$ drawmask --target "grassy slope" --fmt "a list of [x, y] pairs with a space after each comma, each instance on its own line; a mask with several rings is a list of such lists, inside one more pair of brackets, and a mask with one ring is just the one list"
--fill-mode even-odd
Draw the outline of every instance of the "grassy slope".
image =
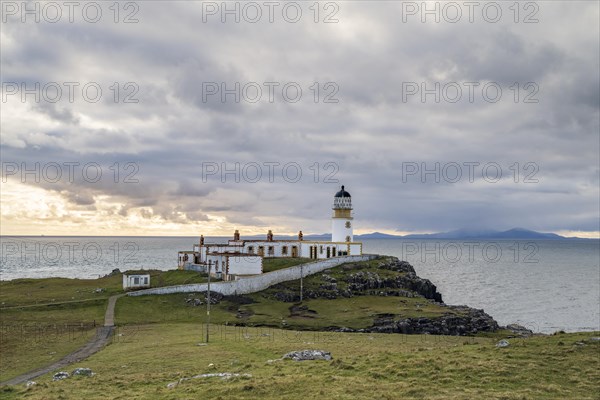
[[18, 328], [21, 334], [19, 340], [3, 340], [0, 344], [0, 352], [2, 360], [0, 364], [0, 382], [30, 371], [35, 368], [48, 365], [59, 360], [65, 355], [78, 349], [91, 339], [96, 331], [88, 329], [80, 330], [76, 327], [71, 326], [67, 327], [59, 325], [56, 330], [54, 326], [42, 326], [38, 325], [25, 327], [22, 331]]
[[[308, 300], [301, 303], [309, 309], [299, 313], [292, 312], [293, 303], [288, 303], [266, 299], [259, 294], [247, 295], [256, 303], [240, 305], [229, 299], [211, 307], [211, 322], [218, 324], [277, 327], [314, 330], [335, 326], [359, 329], [371, 326], [378, 314], [394, 314], [408, 317], [423, 316], [435, 317], [441, 315], [445, 309], [418, 298], [363, 296], [333, 300], [317, 299]], [[126, 297], [119, 300], [116, 307], [117, 324], [173, 323], [180, 322], [202, 323], [206, 322], [206, 305], [196, 307], [186, 304], [186, 299], [191, 297], [185, 294], [175, 294], [171, 295], [132, 297]], [[243, 318], [238, 317], [238, 309], [242, 311]]]
[[[120, 275], [89, 280], [58, 278], [36, 279], [22, 279], [0, 282], [0, 301], [3, 305], [0, 309], [0, 382], [28, 371], [51, 363], [82, 346], [96, 332], [92, 324], [103, 325], [107, 299], [110, 295], [122, 292], [122, 279]], [[150, 271], [152, 286], [158, 286], [202, 282], [205, 278], [192, 271]], [[96, 293], [95, 288], [105, 288], [104, 292]]]
[[[23, 386], [4, 389], [3, 397], [37, 399], [99, 399], [103, 398], [168, 399], [193, 398], [233, 399], [364, 398], [391, 399], [405, 398], [413, 399], [597, 399], [596, 389], [600, 378], [599, 342], [586, 342], [586, 346], [577, 346], [575, 342], [589, 338], [591, 333], [566, 334], [525, 339], [511, 339], [511, 347], [496, 349], [494, 339], [413, 335], [353, 334], [323, 332], [295, 332], [261, 328], [214, 328], [209, 346], [198, 346], [202, 336], [202, 327], [194, 324], [159, 324], [140, 327], [130, 335], [126, 333], [103, 351], [73, 367], [89, 367], [97, 373], [92, 378], [74, 378], [53, 383], [50, 376], [37, 379], [38, 385], [26, 390]], [[334, 361], [266, 361], [277, 359], [287, 352], [307, 348], [322, 349], [332, 352]], [[182, 377], [211, 372], [230, 372], [249, 373], [252, 377], [227, 380], [212, 378], [187, 380], [170, 390], [166, 386]]]
[[5, 310], [1, 311], [0, 318], [2, 322], [0, 340], [0, 381], [8, 379], [35, 368], [50, 364], [80, 347], [89, 340], [96, 330], [92, 326], [95, 319], [97, 324], [102, 325], [107, 302], [106, 298], [78, 303], [70, 303]]
[[[111, 295], [123, 292], [122, 287], [122, 278], [120, 274], [113, 276], [109, 276], [97, 279], [79, 279], [57, 278], [35, 279], [19, 279], [8, 281], [0, 281], [0, 309], [10, 307], [70, 301], [78, 301], [94, 299], [105, 299]], [[205, 282], [206, 278], [193, 271], [172, 270], [168, 271], [148, 270], [142, 272], [151, 274], [151, 287]], [[106, 289], [102, 292], [96, 293], [96, 288]]]

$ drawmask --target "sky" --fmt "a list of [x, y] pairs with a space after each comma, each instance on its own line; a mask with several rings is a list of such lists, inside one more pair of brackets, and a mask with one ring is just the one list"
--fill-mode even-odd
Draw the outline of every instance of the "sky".
[[599, 237], [600, 223], [600, 83], [599, 2], [591, 1], [485, 2], [330, 1], [264, 2], [139, 1], [127, 2], [31, 2], [2, 2], [0, 58], [2, 89], [0, 117], [2, 174], [0, 198], [1, 235], [229, 235], [237, 228], [243, 234], [263, 234], [269, 229], [278, 234], [330, 232], [332, 198], [342, 184], [353, 197], [355, 233], [380, 232], [400, 234], [438, 232], [456, 229], [507, 229], [518, 227], [579, 237]]

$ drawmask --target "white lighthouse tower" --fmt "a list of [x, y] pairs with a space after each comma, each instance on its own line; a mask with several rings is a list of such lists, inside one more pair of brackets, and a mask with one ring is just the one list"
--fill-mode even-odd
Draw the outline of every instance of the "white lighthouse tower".
[[341, 190], [335, 194], [333, 206], [332, 227], [332, 242], [353, 242], [353, 232], [351, 195], [346, 191], [344, 190], [344, 186], [341, 186]]

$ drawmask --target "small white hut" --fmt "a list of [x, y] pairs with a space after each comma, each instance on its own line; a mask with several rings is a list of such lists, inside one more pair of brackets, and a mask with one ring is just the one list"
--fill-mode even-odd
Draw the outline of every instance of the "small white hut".
[[132, 274], [128, 275], [123, 273], [123, 289], [126, 290], [145, 288], [150, 288], [150, 274]]

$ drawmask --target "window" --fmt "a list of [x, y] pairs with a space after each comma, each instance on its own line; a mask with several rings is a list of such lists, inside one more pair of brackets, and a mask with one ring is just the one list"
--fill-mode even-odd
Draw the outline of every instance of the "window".
[[323, 251], [323, 247], [321, 244], [320, 249], [321, 250], [319, 250], [322, 255]]
[[352, 222], [348, 221], [345, 223], [345, 227], [347, 228], [351, 228], [351, 223]]
[[268, 254], [270, 255], [274, 255], [274, 248], [273, 246], [269, 246], [268, 249]]
[[351, 242], [351, 237], [350, 236], [346, 236], [346, 242]]
[[139, 285], [139, 277], [134, 277], [134, 285]]
[[144, 284], [147, 285], [148, 283], [148, 277], [145, 277], [144, 280]]
[[287, 255], [288, 253], [288, 248], [287, 246], [283, 246], [282, 249], [282, 255]]
[[252, 254], [254, 253], [254, 248], [253, 246], [249, 246], [248, 248], [248, 252]]

